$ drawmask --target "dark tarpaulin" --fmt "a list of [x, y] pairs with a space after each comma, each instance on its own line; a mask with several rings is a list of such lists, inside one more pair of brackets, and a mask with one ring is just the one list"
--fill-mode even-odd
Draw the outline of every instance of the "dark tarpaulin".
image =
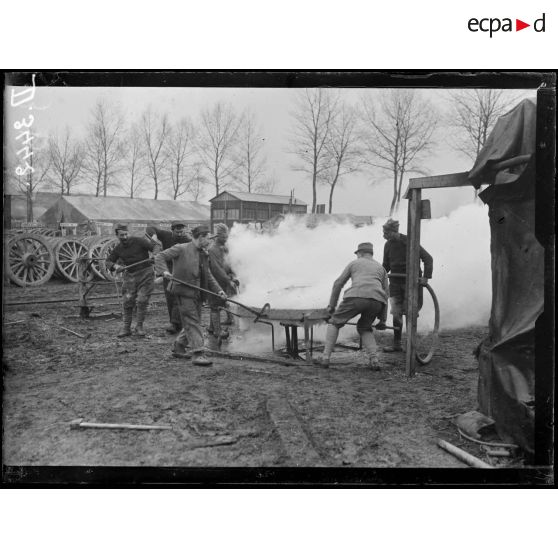
[[[495, 428], [502, 439], [517, 444], [528, 452], [534, 452], [535, 334], [535, 320], [543, 312], [544, 296], [544, 250], [535, 237], [535, 154], [536, 106], [535, 101], [525, 100], [499, 119], [477, 159], [469, 177], [473, 184], [491, 183], [479, 196], [488, 205], [491, 234], [492, 292], [492, 305], [488, 336], [479, 347], [479, 375], [478, 398], [480, 411], [495, 420]], [[495, 173], [491, 168], [492, 164], [526, 154], [533, 154], [529, 163]]]

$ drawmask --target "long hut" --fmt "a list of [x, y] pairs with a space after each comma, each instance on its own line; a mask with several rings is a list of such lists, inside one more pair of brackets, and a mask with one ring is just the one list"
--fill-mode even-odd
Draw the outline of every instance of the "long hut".
[[196, 202], [172, 200], [160, 200], [120, 197], [98, 197], [86, 195], [61, 196], [38, 218], [39, 222], [50, 228], [62, 229], [71, 233], [111, 234], [115, 223], [127, 223], [134, 232], [143, 232], [148, 225], [164, 228], [169, 228], [172, 221], [181, 220], [191, 228], [203, 224], [209, 224], [210, 215], [209, 206]]

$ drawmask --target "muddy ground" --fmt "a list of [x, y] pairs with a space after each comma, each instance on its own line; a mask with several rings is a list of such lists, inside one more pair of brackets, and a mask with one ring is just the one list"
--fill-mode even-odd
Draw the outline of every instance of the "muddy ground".
[[[77, 285], [52, 281], [43, 286], [25, 289], [4, 285], [4, 303], [27, 302], [48, 299], [70, 299], [60, 304], [4, 305], [3, 351], [4, 371], [3, 418], [3, 465], [172, 466], [244, 466], [425, 467], [467, 467], [436, 445], [440, 437], [488, 461], [477, 444], [460, 439], [452, 420], [456, 415], [476, 408], [477, 364], [472, 352], [486, 334], [486, 327], [441, 332], [440, 346], [431, 364], [420, 368], [413, 379], [406, 378], [404, 354], [381, 354], [382, 371], [370, 372], [360, 351], [340, 348], [334, 355], [331, 369], [301, 364], [294, 366], [215, 357], [211, 368], [199, 368], [170, 356], [172, 336], [166, 333], [167, 314], [163, 296], [154, 296], [147, 322], [148, 337], [115, 338], [120, 323], [117, 317], [89, 320], [78, 318]], [[79, 417], [91, 422], [171, 425], [173, 430], [145, 431], [70, 429], [69, 422]], [[120, 306], [101, 300], [92, 315], [118, 312]], [[92, 296], [115, 292], [112, 285], [98, 286]], [[390, 344], [390, 332], [378, 332], [379, 345]], [[90, 337], [83, 340], [58, 327], [63, 326]], [[270, 351], [262, 355], [279, 358]]]

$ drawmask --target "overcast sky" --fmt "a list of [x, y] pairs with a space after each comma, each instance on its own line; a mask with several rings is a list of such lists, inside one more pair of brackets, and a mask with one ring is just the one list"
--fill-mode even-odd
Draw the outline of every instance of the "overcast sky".
[[[220, 100], [230, 104], [240, 112], [248, 108], [255, 114], [264, 135], [269, 170], [273, 172], [277, 181], [274, 194], [287, 194], [294, 188], [296, 197], [312, 205], [311, 179], [308, 175], [290, 170], [296, 158], [286, 152], [289, 146], [288, 135], [293, 123], [290, 114], [296, 89], [228, 88], [172, 88], [38, 87], [31, 111], [27, 105], [14, 109], [9, 106], [10, 86], [6, 94], [5, 138], [13, 143], [16, 133], [12, 124], [24, 114], [33, 113], [36, 133], [46, 135], [69, 126], [75, 136], [83, 137], [94, 104], [100, 99], [119, 104], [129, 121], [139, 120], [141, 114], [150, 104], [153, 109], [168, 113], [172, 122], [186, 116], [196, 121], [201, 110]], [[391, 179], [362, 173], [344, 177], [342, 184], [337, 187], [334, 199], [334, 212], [381, 216], [387, 214], [391, 197]], [[437, 133], [438, 144], [424, 164], [433, 175], [467, 171], [472, 167], [471, 161], [453, 151], [447, 143], [448, 130], [442, 129]], [[431, 199], [433, 216], [439, 216], [458, 206], [470, 202], [473, 196], [472, 187], [441, 191], [430, 191], [426, 197]], [[443, 89], [425, 90], [419, 92], [443, 112], [448, 110], [448, 91]], [[352, 103], [357, 102], [362, 90], [340, 89], [342, 97]], [[318, 189], [318, 203], [328, 203], [328, 188], [323, 186]], [[215, 195], [214, 189], [208, 185], [201, 201], [206, 201]], [[139, 197], [154, 197], [148, 181], [145, 188]], [[516, 91], [512, 94], [522, 97], [535, 96], [535, 92]], [[162, 192], [160, 198], [172, 197]], [[126, 195], [115, 191], [113, 195]]]

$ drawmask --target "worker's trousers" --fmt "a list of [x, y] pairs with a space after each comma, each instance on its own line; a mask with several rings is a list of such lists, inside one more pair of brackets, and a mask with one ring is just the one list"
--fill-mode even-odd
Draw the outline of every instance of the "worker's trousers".
[[189, 346], [190, 350], [194, 353], [199, 353], [203, 351], [204, 345], [203, 330], [201, 326], [201, 317], [202, 303], [200, 298], [194, 298], [177, 295], [175, 295], [179, 310], [183, 328], [176, 338], [176, 342], [183, 347]]

